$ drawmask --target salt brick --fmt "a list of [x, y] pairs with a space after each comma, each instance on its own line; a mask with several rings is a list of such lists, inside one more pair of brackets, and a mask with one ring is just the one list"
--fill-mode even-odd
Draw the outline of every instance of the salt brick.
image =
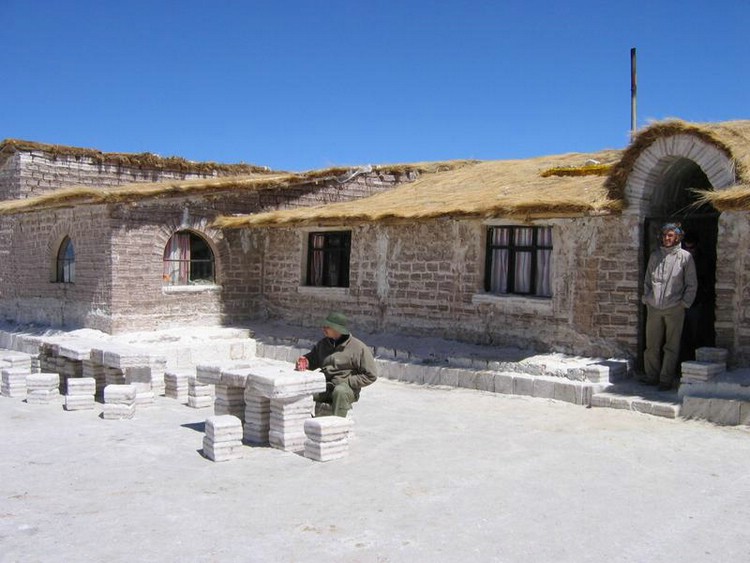
[[193, 396], [187, 396], [187, 405], [192, 408], [207, 408], [213, 406], [214, 401], [211, 396], [201, 396], [197, 397]]
[[340, 459], [348, 455], [348, 440], [342, 440], [331, 442], [319, 442], [308, 439], [304, 443], [304, 456], [315, 461], [331, 461], [336, 459]]
[[118, 419], [130, 419], [134, 418], [136, 411], [136, 404], [106, 403], [102, 407], [102, 418], [111, 420]]
[[126, 404], [124, 405], [134, 404], [136, 399], [137, 391], [136, 387], [132, 385], [119, 385], [115, 384], [113, 385], [107, 385], [104, 389], [104, 402], [112, 404]]

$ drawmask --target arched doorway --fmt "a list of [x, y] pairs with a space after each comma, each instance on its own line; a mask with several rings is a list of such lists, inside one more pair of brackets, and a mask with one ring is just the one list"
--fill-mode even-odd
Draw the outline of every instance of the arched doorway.
[[[647, 183], [651, 190], [650, 204], [643, 221], [642, 258], [642, 280], [649, 255], [658, 246], [660, 227], [667, 222], [679, 223], [685, 233], [683, 247], [691, 246], [699, 281], [698, 297], [691, 309], [687, 310], [680, 355], [680, 362], [695, 359], [695, 349], [702, 346], [713, 346], [715, 342], [715, 291], [716, 255], [719, 213], [709, 204], [699, 205], [696, 190], [713, 190], [713, 185], [700, 165], [692, 159], [674, 155], [666, 155], [651, 170]], [[639, 368], [642, 368], [645, 339], [646, 308], [642, 305], [639, 316]]]

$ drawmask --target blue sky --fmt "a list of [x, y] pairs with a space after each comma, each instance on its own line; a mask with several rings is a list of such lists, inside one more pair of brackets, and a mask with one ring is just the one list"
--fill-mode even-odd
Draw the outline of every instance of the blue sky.
[[548, 2], [530, 0], [458, 1], [394, 0], [156, 1], [100, 0], [96, 1], [0, 0], [3, 85], [0, 89], [0, 137], [95, 148], [107, 152], [147, 152], [202, 161], [245, 162], [293, 171], [340, 165], [376, 164], [469, 158], [504, 159], [625, 147], [630, 126], [630, 48], [637, 48], [639, 128], [656, 119], [677, 117], [695, 122], [750, 118], [750, 0], [609, 2], [576, 0]]

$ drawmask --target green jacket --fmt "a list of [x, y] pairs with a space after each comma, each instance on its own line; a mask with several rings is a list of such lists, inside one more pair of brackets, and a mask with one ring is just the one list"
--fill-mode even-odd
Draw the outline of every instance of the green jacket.
[[321, 369], [327, 380], [335, 385], [346, 381], [358, 396], [361, 388], [373, 383], [377, 378], [375, 361], [369, 348], [363, 342], [351, 335], [347, 337], [334, 341], [328, 338], [321, 339], [310, 352], [304, 355], [309, 361], [309, 370]]

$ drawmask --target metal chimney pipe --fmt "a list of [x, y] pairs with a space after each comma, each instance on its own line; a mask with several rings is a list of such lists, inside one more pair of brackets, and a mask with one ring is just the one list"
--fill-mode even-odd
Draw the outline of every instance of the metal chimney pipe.
[[631, 48], [630, 54], [631, 66], [631, 141], [634, 137], [636, 132], [637, 126], [636, 106], [637, 102], [637, 82], [636, 59], [636, 48]]

